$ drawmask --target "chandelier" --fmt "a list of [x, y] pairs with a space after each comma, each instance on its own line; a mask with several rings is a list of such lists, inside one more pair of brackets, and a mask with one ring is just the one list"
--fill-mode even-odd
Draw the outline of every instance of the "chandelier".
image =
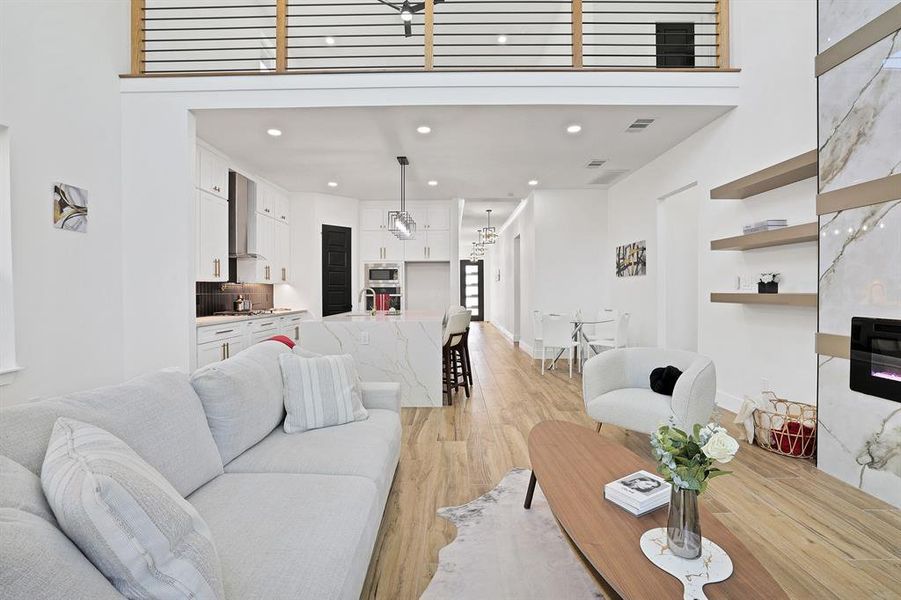
[[471, 262], [476, 262], [484, 257], [485, 253], [485, 248], [484, 243], [472, 241], [472, 247], [470, 257]]
[[395, 235], [398, 239], [405, 240], [414, 239], [416, 230], [416, 223], [412, 216], [405, 208], [405, 167], [410, 164], [406, 156], [400, 156], [396, 158], [401, 168], [400, 185], [400, 210], [393, 210], [388, 212], [388, 227], [390, 232]]
[[490, 221], [490, 215], [493, 209], [487, 209], [487, 226], [478, 230], [478, 236], [480, 244], [495, 244], [497, 240], [498, 236], [496, 228], [491, 226]]

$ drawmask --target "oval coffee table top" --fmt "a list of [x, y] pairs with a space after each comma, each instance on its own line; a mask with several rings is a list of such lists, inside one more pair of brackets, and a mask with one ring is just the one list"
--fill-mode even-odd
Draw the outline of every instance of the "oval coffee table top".
[[[654, 465], [617, 443], [606, 439], [591, 429], [564, 421], [546, 421], [535, 426], [529, 434], [528, 447], [533, 472], [555, 517], [586, 559], [615, 591], [625, 598], [654, 598], [660, 600], [683, 597], [682, 583], [655, 566], [644, 555], [638, 543], [646, 530], [666, 526], [667, 511], [662, 509], [638, 518], [604, 499], [604, 485], [638, 470], [655, 471]], [[768, 572], [736, 536], [704, 508], [703, 496], [700, 503], [702, 534], [726, 550], [734, 565], [734, 573], [726, 581], [705, 586], [704, 591], [708, 598], [755, 598], [778, 599], [788, 597]]]

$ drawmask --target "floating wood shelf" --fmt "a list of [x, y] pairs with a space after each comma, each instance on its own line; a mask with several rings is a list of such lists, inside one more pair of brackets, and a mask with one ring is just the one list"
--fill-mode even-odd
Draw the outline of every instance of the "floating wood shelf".
[[722, 303], [758, 304], [773, 305], [780, 305], [813, 307], [817, 306], [817, 293], [781, 293], [773, 294], [741, 293], [737, 292], [735, 293], [711, 293], [710, 298], [711, 302]]
[[817, 175], [817, 149], [805, 153], [712, 189], [710, 193], [711, 199], [743, 199], [774, 189], [788, 185]]
[[721, 251], [738, 251], [817, 241], [819, 228], [816, 222], [754, 233], [710, 241], [710, 250]]
[[817, 332], [816, 337], [816, 353], [820, 355], [831, 356], [841, 358], [850, 359], [850, 345], [851, 341], [849, 336]]

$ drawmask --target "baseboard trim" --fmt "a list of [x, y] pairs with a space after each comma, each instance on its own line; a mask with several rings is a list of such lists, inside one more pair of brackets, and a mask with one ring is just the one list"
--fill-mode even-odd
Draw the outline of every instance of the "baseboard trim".
[[742, 404], [743, 404], [744, 400], [720, 390], [717, 390], [716, 398], [715, 402], [717, 406], [733, 413], [738, 413]]
[[492, 323], [495, 328], [502, 334], [502, 336], [512, 343], [514, 341], [512, 333], [505, 329], [504, 327], [497, 323]]

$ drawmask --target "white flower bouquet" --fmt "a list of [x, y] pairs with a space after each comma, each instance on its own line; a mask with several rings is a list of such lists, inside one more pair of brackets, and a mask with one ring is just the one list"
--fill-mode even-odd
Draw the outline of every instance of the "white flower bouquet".
[[700, 493], [705, 492], [709, 480], [714, 477], [731, 473], [713, 466], [714, 463], [727, 463], [732, 460], [739, 448], [738, 442], [728, 434], [723, 427], [711, 423], [705, 426], [695, 424], [690, 434], [670, 425], [661, 426], [651, 437], [652, 452], [658, 463], [658, 472], [676, 489], [693, 491]]

